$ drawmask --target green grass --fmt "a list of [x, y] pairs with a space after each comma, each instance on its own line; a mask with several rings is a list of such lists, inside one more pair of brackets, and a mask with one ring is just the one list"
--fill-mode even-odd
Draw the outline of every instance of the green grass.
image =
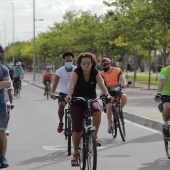
[[[142, 82], [148, 84], [148, 77], [146, 76], [137, 76], [135, 81]], [[152, 84], [158, 85], [159, 81], [158, 81], [156, 76], [152, 76], [150, 82]], [[126, 76], [125, 75], [126, 79], [130, 79], [133, 80], [134, 78], [134, 76]]]

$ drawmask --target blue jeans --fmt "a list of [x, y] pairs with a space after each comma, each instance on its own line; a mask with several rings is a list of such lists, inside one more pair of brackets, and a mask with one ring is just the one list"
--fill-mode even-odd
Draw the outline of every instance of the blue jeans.
[[5, 97], [3, 93], [0, 93], [0, 130], [6, 130], [7, 128], [7, 108], [5, 100]]

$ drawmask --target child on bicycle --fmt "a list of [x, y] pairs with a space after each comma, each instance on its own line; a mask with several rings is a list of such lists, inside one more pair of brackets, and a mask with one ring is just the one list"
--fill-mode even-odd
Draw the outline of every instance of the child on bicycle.
[[[122, 87], [123, 85], [125, 89], [127, 86], [126, 80], [123, 74], [123, 73], [120, 68], [114, 67], [111, 66], [111, 60], [108, 58], [102, 58], [100, 62], [100, 64], [102, 67], [103, 71], [100, 72], [105, 82], [106, 87], [112, 87], [110, 88], [117, 87], [120, 83], [121, 80]], [[112, 109], [112, 104], [110, 103], [109, 102], [106, 106], [106, 111], [108, 122], [108, 133], [111, 133], [111, 125]], [[121, 98], [121, 107], [123, 108], [125, 105], [127, 101], [127, 95], [122, 93]], [[109, 90], [108, 91], [110, 94]]]

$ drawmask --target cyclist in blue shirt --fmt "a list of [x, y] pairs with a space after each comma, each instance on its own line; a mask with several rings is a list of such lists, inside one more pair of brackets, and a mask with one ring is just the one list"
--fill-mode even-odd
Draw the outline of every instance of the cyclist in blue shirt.
[[24, 78], [24, 74], [23, 69], [21, 66], [21, 62], [17, 62], [15, 67], [14, 68], [14, 78], [13, 82], [14, 88], [14, 97], [15, 95], [16, 88], [16, 84], [19, 80], [20, 84], [20, 89], [21, 87], [21, 78]]

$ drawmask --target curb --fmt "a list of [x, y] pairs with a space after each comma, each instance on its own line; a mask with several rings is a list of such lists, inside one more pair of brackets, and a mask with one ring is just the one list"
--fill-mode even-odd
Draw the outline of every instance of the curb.
[[137, 123], [144, 126], [152, 128], [157, 130], [162, 131], [162, 123], [158, 122], [154, 120], [139, 116], [126, 112], [124, 112], [125, 118], [126, 119], [133, 122]]

